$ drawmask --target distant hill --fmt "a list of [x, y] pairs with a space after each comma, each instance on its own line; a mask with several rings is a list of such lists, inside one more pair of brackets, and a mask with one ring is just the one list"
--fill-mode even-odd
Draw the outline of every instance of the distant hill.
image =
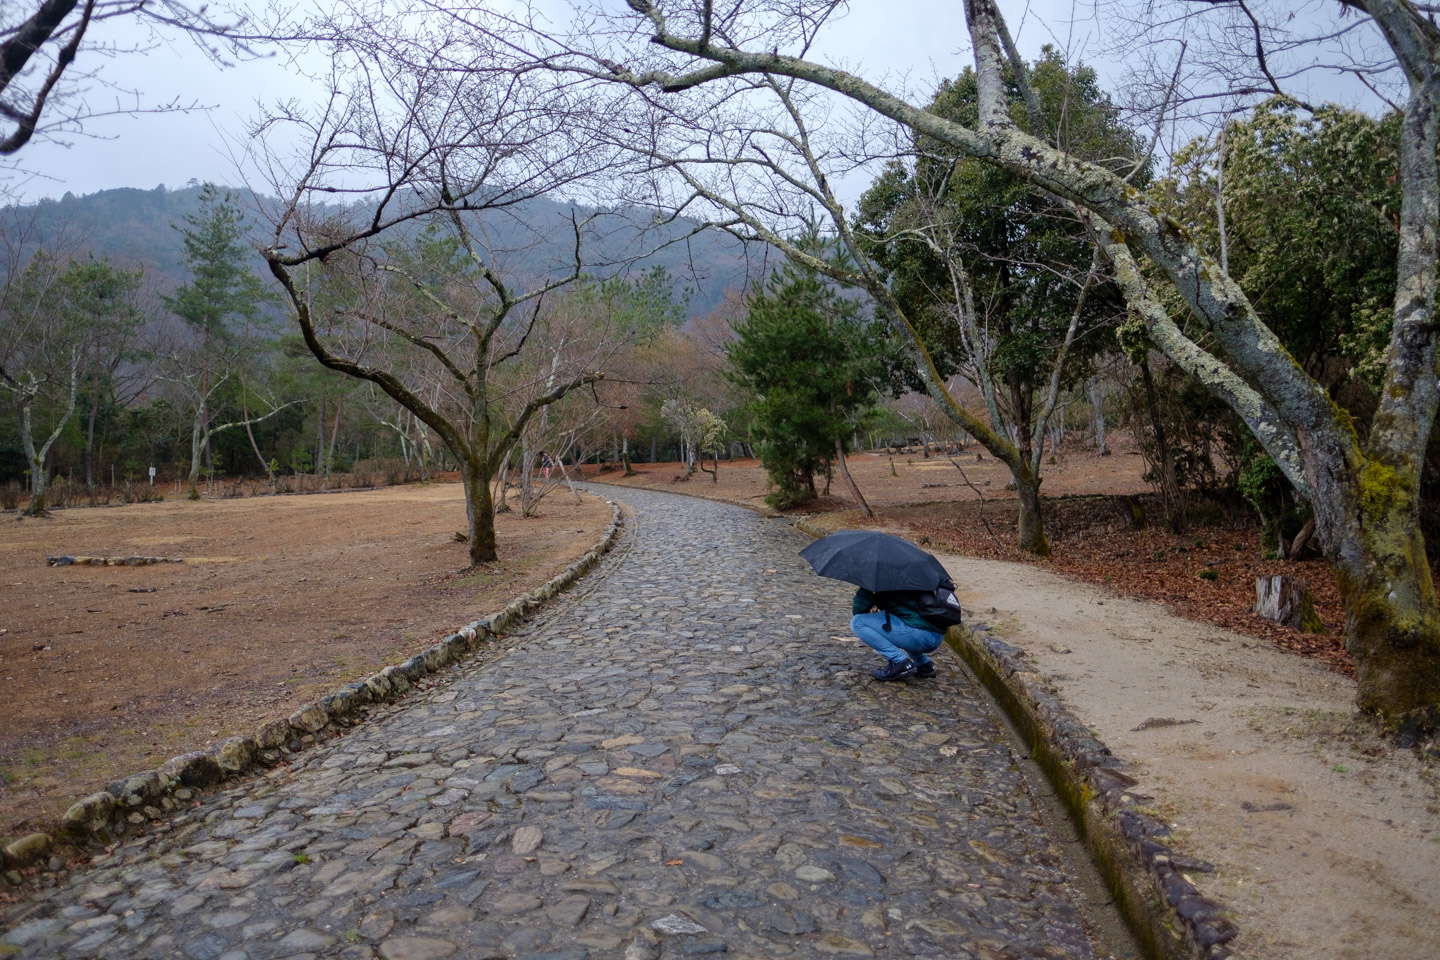
[[[568, 270], [574, 252], [570, 213], [593, 218], [582, 243], [582, 258], [590, 271], [605, 276], [620, 270], [644, 270], [654, 265], [665, 265], [680, 287], [691, 289], [691, 316], [705, 315], [722, 301], [728, 291], [743, 288], [748, 277], [759, 282], [778, 261], [774, 250], [750, 248], [726, 234], [711, 229], [623, 266], [624, 261], [655, 248], [663, 237], [681, 237], [694, 226], [686, 221], [668, 226], [663, 233], [644, 228], [652, 215], [640, 209], [611, 211], [603, 214], [542, 198], [498, 212], [483, 213], [484, 234], [501, 256], [501, 266], [511, 276], [534, 278]], [[13, 210], [33, 224], [34, 245], [46, 243], [59, 232], [84, 235], [86, 249], [127, 266], [141, 265], [162, 292], [171, 290], [188, 279], [181, 262], [182, 236], [174, 226], [199, 209], [199, 185], [178, 189], [113, 189], [78, 197], [68, 193], [60, 200], [48, 199]], [[256, 240], [265, 236], [265, 224], [251, 213]], [[258, 255], [253, 266], [258, 276], [270, 280]], [[243, 208], [253, 200], [246, 191], [234, 190]], [[278, 202], [266, 197], [260, 203], [267, 205]]]

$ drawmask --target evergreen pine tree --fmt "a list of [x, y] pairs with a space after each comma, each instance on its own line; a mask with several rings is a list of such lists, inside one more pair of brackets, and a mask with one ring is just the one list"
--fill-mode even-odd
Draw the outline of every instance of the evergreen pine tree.
[[816, 497], [815, 475], [831, 468], [838, 447], [847, 449], [857, 426], [892, 380], [893, 355], [882, 325], [864, 317], [861, 301], [847, 297], [811, 270], [789, 262], [772, 276], [763, 294], [751, 303], [746, 317], [736, 328], [737, 339], [727, 347], [732, 379], [754, 392], [752, 429], [760, 459], [777, 490], [766, 499], [778, 509], [802, 504]]

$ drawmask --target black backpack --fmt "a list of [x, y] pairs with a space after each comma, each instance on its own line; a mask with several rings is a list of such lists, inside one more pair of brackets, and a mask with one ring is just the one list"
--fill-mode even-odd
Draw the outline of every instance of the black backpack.
[[925, 620], [942, 632], [952, 626], [959, 626], [962, 622], [962, 612], [960, 604], [954, 592], [954, 582], [948, 578], [944, 578], [934, 590], [918, 592], [913, 595], [915, 608]]

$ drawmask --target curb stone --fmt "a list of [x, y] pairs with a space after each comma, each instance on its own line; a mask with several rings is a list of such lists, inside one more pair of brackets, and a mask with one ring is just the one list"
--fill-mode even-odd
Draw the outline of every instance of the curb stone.
[[113, 843], [129, 830], [169, 816], [199, 791], [242, 776], [259, 767], [272, 767], [326, 737], [340, 735], [342, 727], [357, 723], [369, 704], [389, 703], [403, 696], [423, 678], [458, 663], [492, 637], [501, 636], [518, 621], [568, 589], [610, 551], [623, 524], [620, 508], [616, 500], [608, 499], [612, 518], [598, 541], [556, 576], [488, 617], [472, 622], [400, 664], [386, 666], [375, 674], [299, 708], [287, 717], [266, 722], [251, 736], [232, 736], [208, 749], [173, 757], [157, 769], [118, 778], [105, 789], [88, 795], [65, 810], [57, 833], [36, 833], [17, 839], [0, 849], [0, 875], [15, 884], [18, 871], [54, 856], [54, 847]]
[[[1239, 933], [1221, 904], [1200, 894], [1184, 872], [1213, 872], [1211, 864], [1175, 853], [1163, 840], [1170, 835], [1169, 826], [1138, 810], [1148, 798], [1130, 791], [1138, 783], [1123, 771], [1123, 763], [1062, 705], [1056, 689], [1026, 661], [1024, 651], [990, 636], [987, 624], [975, 622], [948, 630], [946, 641], [1003, 709], [1057, 793], [1125, 921], [1148, 956], [1168, 960], [1225, 960], [1234, 956], [1227, 946]], [[800, 518], [791, 524], [816, 539], [829, 533]]]
[[976, 622], [949, 630], [947, 642], [1003, 708], [1057, 792], [1130, 928], [1150, 956], [1174, 960], [1226, 960], [1234, 955], [1226, 946], [1239, 933], [1221, 904], [1201, 895], [1184, 872], [1213, 872], [1211, 864], [1175, 853], [1164, 841], [1171, 833], [1168, 826], [1138, 809], [1148, 798], [1131, 791], [1137, 782], [1123, 771], [1123, 763], [1062, 705], [1056, 689], [1025, 660], [1023, 650], [992, 637], [986, 624]]

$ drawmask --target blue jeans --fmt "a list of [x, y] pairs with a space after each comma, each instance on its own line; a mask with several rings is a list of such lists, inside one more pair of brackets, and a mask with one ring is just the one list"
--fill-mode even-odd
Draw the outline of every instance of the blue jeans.
[[850, 623], [852, 632], [863, 642], [892, 662], [899, 662], [912, 657], [921, 664], [927, 659], [925, 655], [935, 650], [943, 643], [944, 637], [942, 633], [916, 628], [893, 615], [889, 617], [891, 630], [884, 631], [886, 615], [883, 611], [854, 615]]

